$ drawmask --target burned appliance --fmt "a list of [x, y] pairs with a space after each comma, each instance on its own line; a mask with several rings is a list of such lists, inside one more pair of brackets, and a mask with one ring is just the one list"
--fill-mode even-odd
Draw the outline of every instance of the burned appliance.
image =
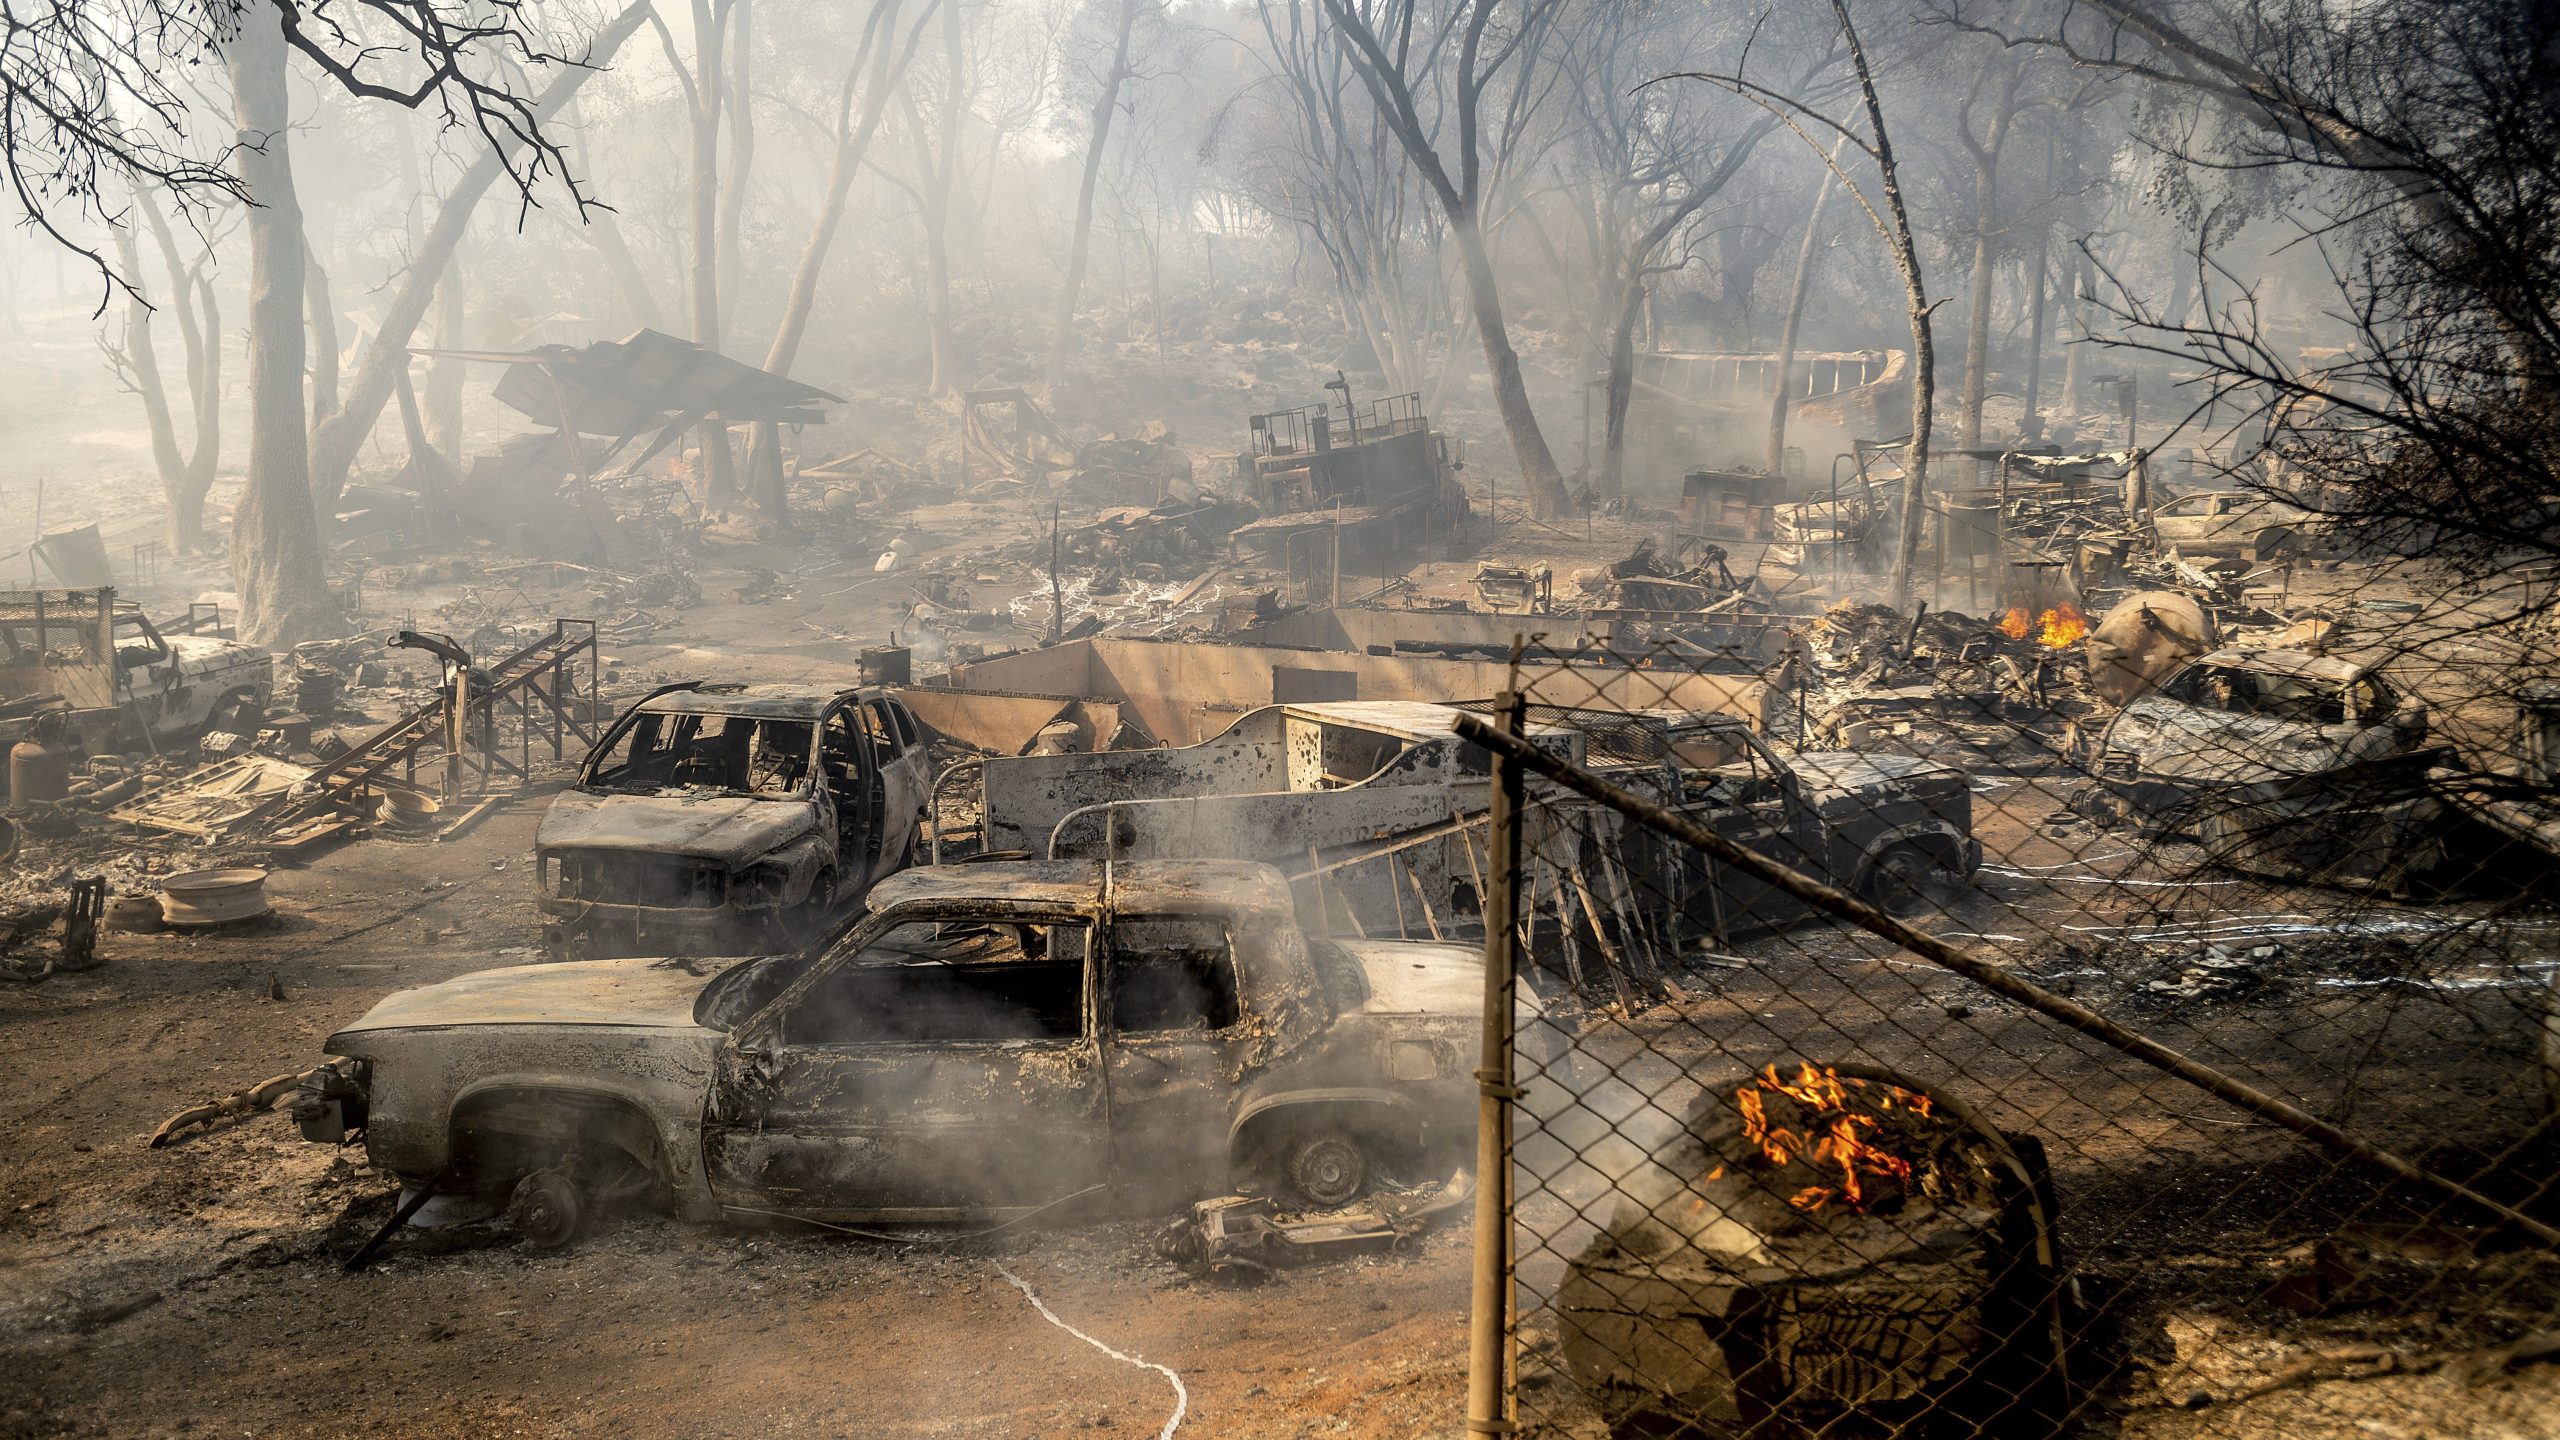
[[1800, 1063], [1706, 1091], [1689, 1113], [1680, 1142], [1634, 1179], [1604, 1231], [1572, 1259], [1556, 1301], [1565, 1361], [1615, 1433], [1698, 1436], [1927, 1437], [2050, 1433], [2063, 1410], [2063, 1319], [2055, 1205], [2040, 1146], [2030, 1137], [2001, 1133], [1956, 1099], [1884, 1069]]

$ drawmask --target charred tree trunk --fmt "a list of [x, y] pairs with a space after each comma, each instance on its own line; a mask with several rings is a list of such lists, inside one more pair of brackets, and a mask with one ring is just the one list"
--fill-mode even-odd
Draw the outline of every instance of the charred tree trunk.
[[[633, 328], [664, 330], [663, 311], [648, 280], [635, 259], [620, 228], [618, 214], [609, 208], [598, 207], [583, 217], [583, 224], [573, 217], [572, 226], [597, 250], [627, 317]], [[594, 183], [597, 172], [587, 146], [585, 128], [574, 116], [568, 127], [579, 171]]]
[[[463, 415], [465, 373], [463, 362], [438, 356], [429, 360], [423, 386], [422, 402], [424, 430], [430, 445], [456, 472], [463, 466], [465, 441]], [[468, 346], [464, 259], [459, 252], [452, 257], [437, 288], [433, 332], [438, 348], [459, 349]]]
[[2048, 323], [2050, 232], [2047, 226], [2041, 231], [2036, 252], [2031, 262], [2032, 274], [2029, 314], [2027, 324], [2029, 352], [2022, 404], [2021, 434], [2026, 440], [2039, 441], [2043, 438], [2042, 393]]
[[1606, 376], [1604, 384], [1604, 433], [1602, 463], [1597, 489], [1599, 497], [1615, 500], [1623, 495], [1627, 419], [1631, 407], [1637, 331], [1647, 292], [1640, 269], [1624, 278], [1613, 308], [1615, 316], [1609, 335]]
[[232, 555], [244, 639], [275, 648], [332, 634], [344, 627], [327, 589], [320, 538], [309, 481], [304, 389], [306, 245], [290, 161], [287, 47], [277, 11], [255, 8], [243, 12], [241, 27], [224, 49], [240, 146], [236, 161], [252, 205], [244, 212], [248, 245], [250, 430], [246, 482], [234, 527]]
[[942, 32], [946, 58], [946, 77], [938, 132], [933, 138], [928, 159], [926, 139], [918, 131], [919, 160], [923, 161], [921, 214], [926, 242], [926, 302], [930, 352], [929, 393], [938, 398], [953, 396], [961, 387], [950, 291], [949, 221], [958, 165], [958, 134], [962, 105], [963, 40], [958, 5], [947, 0], [942, 8]]
[[1532, 515], [1543, 518], [1561, 515], [1567, 507], [1563, 479], [1536, 418], [1518, 356], [1508, 336], [1497, 278], [1473, 209], [1451, 214], [1450, 235], [1458, 245], [1464, 263], [1469, 302], [1484, 354], [1497, 409], [1511, 442]]
[[[139, 250], [129, 225], [117, 225], [112, 232], [119, 266], [133, 284], [127, 291], [121, 350], [110, 355], [142, 404], [155, 467], [170, 511], [172, 543], [180, 552], [192, 548], [178, 525], [178, 495], [183, 483], [184, 460], [181, 454], [168, 395], [158, 361], [152, 329], [153, 306], [140, 290], [141, 264]], [[193, 297], [182, 292], [174, 298], [177, 305], [192, 312]]]
[[1120, 0], [1116, 24], [1115, 49], [1090, 115], [1089, 138], [1083, 163], [1067, 262], [1043, 383], [1053, 392], [1061, 382], [1074, 337], [1074, 317], [1089, 260], [1090, 236], [1105, 151], [1121, 88], [1131, 73], [1130, 55], [1132, 35], [1139, 10], [1146, 0]]
[[751, 86], [753, 0], [735, 0], [734, 31], [726, 45], [731, 64], [721, 108], [726, 118], [729, 140], [728, 154], [720, 176], [720, 206], [718, 224], [719, 292], [734, 310], [743, 291], [741, 276], [744, 249], [741, 237], [743, 211], [754, 160], [756, 144]]
[[[1786, 440], [1787, 422], [1792, 397], [1791, 370], [1800, 335], [1802, 318], [1808, 301], [1811, 278], [1820, 252], [1820, 225], [1836, 178], [1827, 167], [1806, 220], [1776, 355], [1777, 380], [1771, 402], [1766, 465], [1769, 474], [1781, 473]], [[1834, 143], [1831, 162], [1836, 165], [1843, 144]]]

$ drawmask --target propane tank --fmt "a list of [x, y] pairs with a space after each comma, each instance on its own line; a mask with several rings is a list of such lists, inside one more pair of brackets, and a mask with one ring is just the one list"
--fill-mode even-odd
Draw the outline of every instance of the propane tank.
[[62, 740], [59, 723], [48, 724], [40, 720], [35, 729], [11, 748], [8, 767], [10, 800], [14, 806], [57, 802], [67, 797], [74, 758]]

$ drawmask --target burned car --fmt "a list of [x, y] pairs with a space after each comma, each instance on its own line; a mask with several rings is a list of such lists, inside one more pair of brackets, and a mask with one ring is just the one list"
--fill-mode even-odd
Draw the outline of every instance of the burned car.
[[2375, 667], [2341, 658], [2278, 650], [2225, 649], [2205, 655], [2120, 711], [2100, 734], [2093, 763], [2094, 802], [2103, 819], [2128, 820], [2148, 830], [2195, 836], [2215, 863], [2253, 873], [2397, 891], [2448, 861], [2446, 816], [2429, 777], [2446, 752], [2431, 744], [2424, 704], [2400, 695]]
[[649, 1190], [687, 1217], [777, 1215], [832, 1222], [934, 1222], [1025, 1213], [1108, 1196], [1124, 1205], [1168, 1206], [1249, 1181], [1305, 1204], [1345, 1204], [1384, 1176], [1419, 1177], [1473, 1140], [1482, 966], [1472, 946], [1319, 940], [1299, 929], [1287, 880], [1269, 866], [1227, 861], [1029, 861], [920, 867], [872, 890], [869, 915], [823, 951], [725, 962], [627, 959], [485, 971], [391, 996], [327, 1042], [345, 1063], [295, 1105], [310, 1137], [336, 1140], [361, 1127], [374, 1164], [415, 1187], [508, 1198], [534, 1238], [564, 1238], [596, 1195]]
[[[1658, 713], [1609, 720], [1581, 711], [1563, 723], [1604, 724], [1610, 734], [1594, 744], [1593, 768], [1606, 772], [1658, 771], [1660, 788], [1679, 797], [1674, 807], [1749, 848], [1866, 897], [1898, 915], [1951, 901], [1981, 866], [1981, 845], [1973, 833], [1971, 781], [1955, 766], [1913, 756], [1827, 751], [1777, 752], [1741, 718], [1716, 714]], [[1693, 929], [1721, 937], [1793, 923], [1808, 912], [1794, 897], [1680, 846], [1663, 857], [1681, 878], [1681, 912]]]
[[676, 954], [751, 955], [815, 939], [877, 880], [914, 860], [930, 775], [921, 728], [902, 704], [878, 690], [687, 682], [656, 689], [629, 709], [591, 750], [573, 788], [556, 799], [536, 834], [538, 885], [550, 950], [563, 959]]
[[2268, 561], [2304, 548], [2321, 533], [2321, 520], [2309, 511], [2278, 498], [2244, 490], [2212, 490], [2187, 493], [2156, 506], [2150, 519], [2158, 542], [2188, 555], [2229, 555], [2252, 561]]

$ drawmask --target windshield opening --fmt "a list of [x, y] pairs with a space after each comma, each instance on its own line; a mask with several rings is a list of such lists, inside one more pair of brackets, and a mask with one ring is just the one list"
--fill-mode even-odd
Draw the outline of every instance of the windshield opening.
[[589, 776], [587, 788], [615, 793], [652, 794], [673, 791], [709, 791], [741, 795], [786, 796], [802, 793], [808, 785], [811, 730], [809, 721], [762, 719], [731, 715], [643, 713], [606, 741]]

